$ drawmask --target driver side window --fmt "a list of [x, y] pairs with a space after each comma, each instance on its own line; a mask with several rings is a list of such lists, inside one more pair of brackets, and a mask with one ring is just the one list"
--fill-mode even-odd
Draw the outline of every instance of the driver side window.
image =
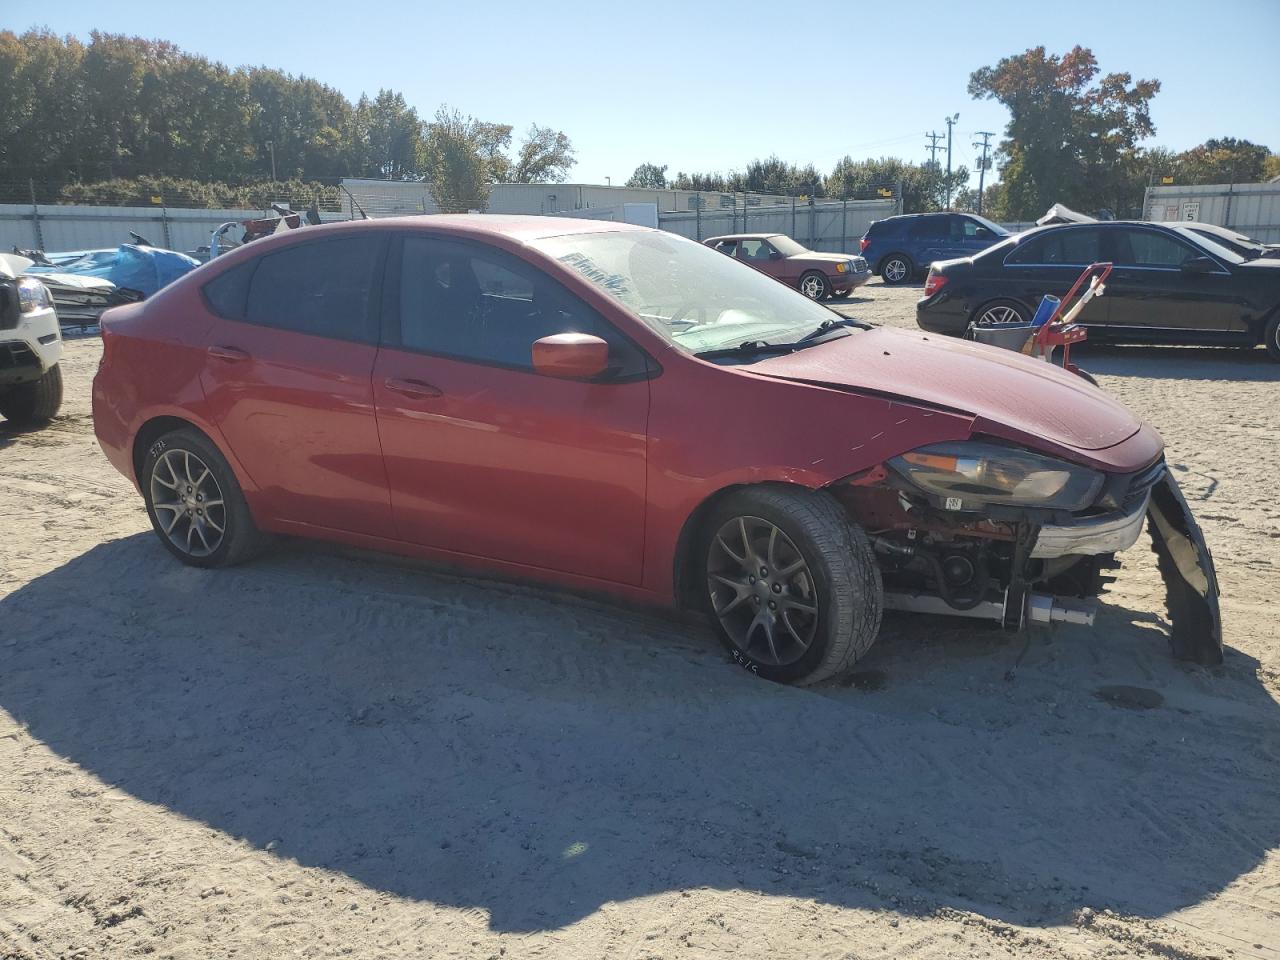
[[769, 259], [773, 251], [772, 246], [764, 239], [747, 239], [739, 242], [739, 259], [759, 261]]
[[398, 284], [391, 285], [399, 344], [405, 348], [475, 362], [531, 370], [533, 342], [558, 333], [585, 333], [600, 337], [610, 344], [610, 363], [618, 378], [645, 373], [647, 369], [643, 353], [613, 329], [602, 317], [532, 266], [496, 250], [436, 238], [408, 236], [403, 239]]

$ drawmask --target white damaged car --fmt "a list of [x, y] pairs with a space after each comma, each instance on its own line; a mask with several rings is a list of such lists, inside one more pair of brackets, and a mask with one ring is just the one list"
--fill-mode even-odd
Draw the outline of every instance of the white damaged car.
[[49, 290], [38, 278], [21, 274], [33, 262], [25, 257], [0, 253], [0, 415], [14, 425], [23, 427], [37, 425], [53, 418], [61, 406], [63, 391], [62, 377], [59, 362], [64, 351], [58, 320]]

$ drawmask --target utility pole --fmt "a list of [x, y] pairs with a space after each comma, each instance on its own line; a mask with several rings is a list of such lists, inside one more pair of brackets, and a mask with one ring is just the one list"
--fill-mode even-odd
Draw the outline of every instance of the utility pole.
[[272, 182], [276, 182], [276, 166], [273, 140], [267, 140], [266, 145], [270, 151]]
[[952, 165], [952, 128], [954, 123], [958, 121], [958, 112], [952, 116], [944, 119], [948, 127], [947, 140], [947, 164], [945, 190], [946, 196], [945, 208], [949, 210], [951, 205], [951, 193], [952, 183], [951, 179]]
[[940, 147], [938, 143], [942, 138], [942, 134], [935, 132], [931, 132], [924, 135], [931, 141], [927, 147], [931, 154], [930, 163], [936, 166], [936, 154]]
[[982, 156], [980, 162], [979, 189], [978, 194], [978, 214], [982, 216], [984, 197], [984, 183], [985, 171], [988, 165], [989, 138], [994, 135], [992, 132], [979, 131], [975, 134], [983, 138], [981, 144], [975, 142], [972, 146], [976, 149], [982, 147]]

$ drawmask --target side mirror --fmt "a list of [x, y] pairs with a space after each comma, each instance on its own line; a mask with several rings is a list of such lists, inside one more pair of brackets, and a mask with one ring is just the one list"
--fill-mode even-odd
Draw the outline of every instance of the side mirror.
[[578, 333], [564, 333], [541, 338], [532, 344], [532, 362], [535, 371], [541, 375], [566, 379], [591, 379], [606, 371], [609, 357], [609, 347], [606, 341], [593, 335]]
[[993, 237], [992, 231], [989, 228], [978, 226], [975, 232], [975, 236], [980, 239], [989, 239]]
[[1217, 267], [1216, 263], [1212, 258], [1205, 256], [1196, 256], [1182, 262], [1180, 268], [1183, 273], [1196, 274], [1208, 274], [1216, 271]]
[[770, 252], [768, 259], [773, 260], [779, 260], [784, 259], [783, 255], [775, 250]]

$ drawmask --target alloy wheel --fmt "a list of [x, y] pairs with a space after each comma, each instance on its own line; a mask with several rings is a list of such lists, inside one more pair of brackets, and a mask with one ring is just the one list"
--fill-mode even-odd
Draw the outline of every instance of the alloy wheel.
[[226, 510], [222, 492], [209, 467], [196, 455], [184, 449], [175, 448], [166, 451], [157, 459], [151, 471], [150, 488], [152, 505], [158, 523], [166, 537], [181, 552], [196, 558], [208, 557], [222, 544], [226, 525]]
[[891, 283], [897, 283], [902, 281], [906, 277], [908, 270], [907, 264], [901, 259], [895, 258], [890, 260], [885, 264], [883, 274], [885, 280]]
[[712, 539], [707, 560], [707, 582], [713, 611], [729, 638], [743, 654], [768, 665], [784, 666], [798, 661], [812, 645], [818, 626], [819, 603], [814, 579], [802, 554], [786, 534], [772, 522], [756, 517], [742, 516], [727, 521]]
[[997, 305], [989, 308], [982, 313], [976, 323], [981, 326], [1018, 322], [1022, 320], [1020, 313], [1013, 307], [1005, 305]]
[[802, 279], [800, 286], [801, 292], [807, 297], [813, 300], [820, 299], [825, 293], [826, 284], [821, 278], [815, 275], [811, 275]]

